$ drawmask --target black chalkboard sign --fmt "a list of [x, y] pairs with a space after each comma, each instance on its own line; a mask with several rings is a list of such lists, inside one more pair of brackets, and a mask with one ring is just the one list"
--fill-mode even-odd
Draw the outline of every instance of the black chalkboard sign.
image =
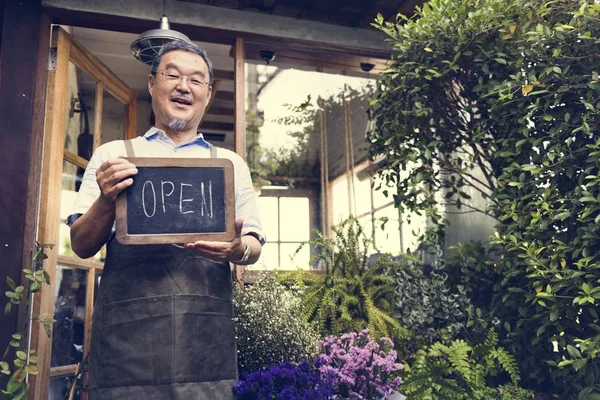
[[231, 241], [235, 236], [234, 178], [233, 165], [230, 160], [213, 158], [202, 159], [180, 158], [133, 158], [126, 158], [138, 168], [138, 174], [133, 177], [134, 183], [122, 193], [117, 200], [116, 213], [116, 237], [121, 244], [147, 244], [186, 243], [198, 240]]

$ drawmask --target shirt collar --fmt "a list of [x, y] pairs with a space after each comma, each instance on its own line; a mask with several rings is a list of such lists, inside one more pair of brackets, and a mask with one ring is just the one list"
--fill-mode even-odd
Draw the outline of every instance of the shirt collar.
[[[167, 140], [172, 143], [172, 140], [168, 137], [164, 131], [160, 129], [155, 127], [151, 127], [143, 136], [148, 140]], [[204, 138], [202, 133], [198, 133], [196, 137], [192, 141], [176, 146], [177, 147], [187, 146], [196, 144], [206, 148], [210, 148], [211, 146]]]

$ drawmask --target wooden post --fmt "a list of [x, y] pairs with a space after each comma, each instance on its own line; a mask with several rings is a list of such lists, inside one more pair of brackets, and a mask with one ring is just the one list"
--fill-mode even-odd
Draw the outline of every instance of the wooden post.
[[[235, 104], [235, 125], [234, 134], [235, 152], [245, 160], [246, 156], [245, 135], [246, 126], [245, 121], [245, 59], [244, 42], [243, 38], [237, 38], [235, 42], [234, 76]], [[241, 265], [236, 265], [234, 270], [236, 281], [243, 282], [245, 267]]]
[[93, 150], [95, 151], [102, 143], [102, 134], [103, 108], [104, 86], [101, 81], [97, 83], [96, 87], [95, 106], [94, 111], [95, 121], [93, 131]]
[[245, 63], [244, 42], [243, 38], [237, 38], [235, 44], [234, 76], [235, 98], [235, 152], [245, 160], [245, 86]]
[[[3, 5], [0, 46], [0, 157], [2, 163], [0, 170], [0, 253], [2, 264], [0, 279], [0, 293], [7, 291], [6, 277], [10, 276], [15, 282], [21, 282], [21, 270], [29, 267], [37, 226], [37, 213], [39, 205], [39, 190], [41, 169], [43, 125], [49, 42], [50, 38], [50, 18], [42, 12], [41, 2], [27, 2], [7, 1]], [[5, 348], [11, 336], [18, 328], [18, 317], [14, 312], [9, 317], [0, 312], [0, 347]], [[5, 385], [4, 374], [0, 379], [0, 384]]]
[[[64, 147], [64, 130], [66, 115], [66, 101], [69, 55], [68, 34], [63, 30], [55, 26], [53, 33], [52, 47], [58, 49], [56, 60], [56, 70], [49, 73], [47, 95], [49, 100], [46, 106], [45, 135], [43, 155], [43, 172], [41, 190], [41, 204], [39, 215], [38, 241], [42, 243], [55, 244], [54, 249], [47, 251], [46, 267], [52, 286], [44, 286], [35, 296], [33, 310], [36, 315], [46, 313], [54, 315], [54, 281], [58, 250], [58, 239], [61, 192], [55, 188], [61, 188], [62, 178], [62, 167]], [[30, 377], [33, 384], [30, 390], [30, 397], [36, 399], [48, 399], [48, 393], [51, 347], [52, 341], [38, 324], [32, 327], [31, 347], [37, 350], [39, 358], [38, 369], [38, 374]]]
[[129, 96], [129, 103], [124, 106], [126, 115], [125, 136], [128, 140], [137, 137], [137, 96], [136, 92], [132, 90]]

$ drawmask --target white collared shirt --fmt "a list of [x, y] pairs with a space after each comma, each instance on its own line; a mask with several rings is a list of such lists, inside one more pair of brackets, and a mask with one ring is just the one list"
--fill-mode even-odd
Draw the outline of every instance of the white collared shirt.
[[[226, 149], [218, 148], [217, 158], [229, 159], [234, 164], [234, 177], [236, 217], [244, 220], [242, 235], [254, 233], [263, 245], [265, 241], [265, 237], [262, 231], [249, 169], [243, 159], [237, 154]], [[160, 129], [153, 127], [142, 136], [131, 140], [136, 157], [202, 158], [210, 158], [210, 144], [205, 141], [202, 134], [198, 134], [192, 141], [177, 145]], [[96, 170], [106, 161], [126, 156], [124, 140], [117, 140], [102, 145], [95, 151], [85, 171], [72, 214], [68, 220], [71, 225], [77, 217], [88, 211], [101, 192], [96, 180]]]

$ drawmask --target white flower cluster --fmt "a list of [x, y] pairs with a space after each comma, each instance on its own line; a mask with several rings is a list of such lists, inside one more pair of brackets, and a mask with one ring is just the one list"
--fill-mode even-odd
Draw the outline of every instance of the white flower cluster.
[[284, 361], [299, 362], [303, 359], [313, 360], [317, 353], [319, 337], [317, 331], [307, 322], [302, 319], [302, 307], [299, 295], [277, 282], [277, 276], [273, 273], [269, 273], [249, 287], [236, 289], [233, 297], [237, 342], [239, 372], [247, 372], [259, 370]]

